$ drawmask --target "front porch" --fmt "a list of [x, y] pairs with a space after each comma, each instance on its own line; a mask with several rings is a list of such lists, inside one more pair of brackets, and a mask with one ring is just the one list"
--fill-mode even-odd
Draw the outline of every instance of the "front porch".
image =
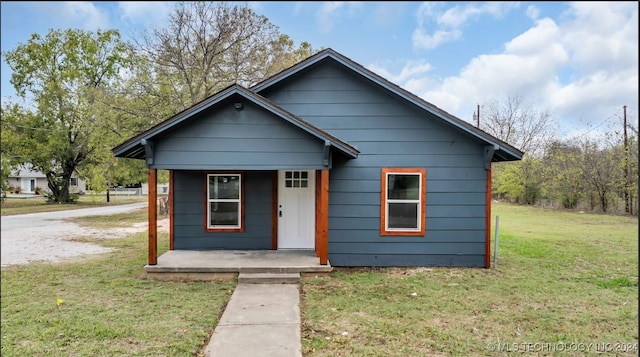
[[313, 250], [211, 250], [204, 251], [185, 250], [171, 250], [158, 257], [156, 265], [149, 264], [144, 267], [147, 278], [168, 281], [206, 281], [233, 280], [237, 278], [239, 274], [264, 274], [268, 273], [275, 274], [325, 275], [331, 272], [332, 268], [328, 261], [325, 265], [321, 264], [320, 259]]

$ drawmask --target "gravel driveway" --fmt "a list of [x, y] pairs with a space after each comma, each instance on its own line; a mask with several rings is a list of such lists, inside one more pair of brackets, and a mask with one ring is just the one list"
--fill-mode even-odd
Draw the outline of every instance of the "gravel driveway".
[[[126, 212], [146, 207], [147, 202], [131, 204], [93, 208], [29, 214], [8, 216], [1, 216], [1, 257], [0, 261], [2, 267], [19, 264], [25, 264], [35, 261], [57, 262], [89, 254], [97, 254], [107, 252], [112, 249], [89, 243], [73, 241], [71, 239], [78, 237], [115, 238], [123, 237], [133, 233], [147, 230], [147, 222], [142, 222], [131, 227], [125, 228], [117, 227], [113, 229], [105, 230], [92, 229], [80, 226], [74, 223], [62, 221], [63, 219], [75, 217], [98, 215], [109, 215]], [[158, 232], [165, 228], [168, 220], [158, 220]]]

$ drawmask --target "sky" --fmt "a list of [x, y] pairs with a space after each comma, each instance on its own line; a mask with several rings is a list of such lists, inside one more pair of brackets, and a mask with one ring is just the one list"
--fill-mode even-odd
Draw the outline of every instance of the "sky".
[[[549, 113], [559, 136], [566, 137], [622, 128], [624, 105], [628, 122], [638, 128], [638, 2], [321, 2], [240, 2], [266, 18], [297, 44], [307, 41], [314, 49], [331, 48], [379, 75], [457, 117], [472, 123], [475, 110], [491, 102], [503, 103], [509, 98], [520, 97], [531, 110]], [[51, 29], [79, 28], [85, 30], [118, 29], [125, 40], [155, 26], [162, 26], [176, 2], [63, 2], [1, 1], [1, 49], [3, 53], [27, 42], [33, 33], [44, 35]], [[10, 83], [11, 71], [2, 57], [1, 92], [2, 103], [18, 100]]]

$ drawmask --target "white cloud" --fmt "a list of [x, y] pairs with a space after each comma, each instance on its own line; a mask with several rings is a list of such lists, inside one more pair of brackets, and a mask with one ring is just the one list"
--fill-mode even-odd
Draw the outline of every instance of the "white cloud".
[[444, 13], [438, 15], [436, 19], [438, 25], [450, 28], [457, 28], [463, 25], [471, 18], [475, 16], [482, 14], [482, 8], [474, 5], [460, 6], [456, 6], [446, 10]]
[[538, 7], [531, 5], [527, 7], [526, 12], [527, 16], [532, 19], [534, 20], [538, 19], [540, 15], [540, 11]]
[[340, 16], [339, 10], [344, 6], [344, 2], [325, 2], [320, 9], [316, 15], [317, 20], [320, 27], [323, 32], [330, 32], [333, 27], [335, 22], [337, 22]]
[[637, 99], [638, 87], [638, 77], [607, 73], [603, 70], [591, 74], [565, 86], [553, 88], [546, 95], [548, 105], [553, 108], [555, 113], [564, 120], [565, 124], [576, 124], [585, 118], [587, 124], [593, 125], [597, 121], [602, 120], [621, 109], [623, 105], [636, 103], [631, 107], [637, 109], [637, 100], [630, 97], [635, 95]]
[[350, 18], [357, 14], [364, 6], [364, 2], [352, 2], [335, 1], [331, 2], [323, 2], [321, 7], [316, 14], [316, 18], [321, 31], [327, 33], [332, 31], [334, 26], [342, 19], [345, 14], [349, 18]]
[[414, 47], [425, 49], [433, 49], [444, 43], [450, 42], [459, 39], [463, 33], [459, 30], [454, 30], [448, 31], [438, 30], [432, 35], [425, 34], [422, 29], [418, 28], [413, 32], [412, 40]]
[[[484, 15], [489, 15], [495, 18], [500, 18], [513, 8], [518, 6], [518, 3], [500, 2], [472, 3], [465, 5], [455, 6], [442, 11], [440, 9], [443, 3], [426, 2], [421, 4], [416, 13], [418, 25], [413, 34], [413, 47], [421, 49], [433, 49], [445, 43], [460, 39], [462, 36], [462, 28], [470, 21]], [[435, 29], [432, 29], [432, 24], [437, 25]], [[428, 34], [433, 31], [433, 35]]]
[[[503, 53], [480, 55], [470, 61], [457, 76], [445, 78], [440, 87], [425, 93], [428, 101], [434, 101], [431, 97], [442, 98], [448, 101], [440, 104], [456, 112], [464, 109], [460, 105], [470, 106], [503, 97], [507, 95], [521, 95], [538, 99], [539, 94], [549, 81], [553, 82], [557, 81], [556, 74], [557, 69], [568, 62], [568, 54], [555, 40], [558, 36], [558, 30], [552, 21], [545, 20], [538, 23], [538, 25], [507, 43]], [[450, 95], [452, 93], [456, 94], [457, 98]]]
[[[409, 63], [398, 74], [386, 73], [386, 77], [443, 109], [469, 121], [476, 105], [517, 95], [525, 98], [541, 111], [547, 111], [566, 129], [572, 126], [589, 125], [600, 122], [627, 105], [629, 115], [637, 120], [638, 98], [638, 5], [634, 3], [571, 3], [568, 11], [557, 18], [540, 18], [539, 9], [531, 6], [524, 10], [529, 18], [537, 19], [532, 27], [506, 43], [499, 54], [481, 54], [471, 60], [458, 74], [440, 80], [428, 77], [428, 71], [412, 73], [408, 71]], [[425, 25], [429, 18], [440, 25], [451, 28], [460, 27], [471, 18], [483, 13], [490, 13], [496, 16], [505, 12], [504, 8], [490, 10], [486, 7], [473, 5], [444, 11], [438, 11], [438, 5], [428, 4], [420, 7]], [[414, 46], [424, 48], [434, 48], [447, 41], [446, 36], [436, 31], [431, 36], [421, 32], [425, 27], [419, 27], [414, 34]], [[379, 67], [375, 72], [384, 73]]]
[[118, 1], [118, 7], [121, 13], [122, 20], [128, 21], [131, 23], [141, 24], [146, 26], [151, 24], [156, 25], [166, 20], [168, 14], [172, 11], [173, 7], [172, 2], [154, 1], [145, 2], [139, 1]]
[[109, 28], [109, 19], [107, 13], [97, 8], [90, 2], [65, 2], [56, 15], [61, 23], [72, 23], [84, 30], [90, 30], [105, 29]]
[[394, 83], [402, 83], [413, 78], [413, 77], [426, 75], [432, 68], [430, 64], [425, 61], [408, 61], [401, 70], [399, 75], [394, 75], [389, 72], [380, 65], [376, 64], [373, 64], [367, 67], [370, 70], [380, 75], [390, 81]]
[[620, 3], [594, 4], [586, 2], [582, 3], [572, 3], [569, 13], [573, 18], [563, 26], [564, 34], [562, 41], [572, 54], [572, 59], [580, 69], [586, 73], [605, 67], [609, 70], [620, 70], [635, 65], [637, 74], [638, 52], [638, 3]]

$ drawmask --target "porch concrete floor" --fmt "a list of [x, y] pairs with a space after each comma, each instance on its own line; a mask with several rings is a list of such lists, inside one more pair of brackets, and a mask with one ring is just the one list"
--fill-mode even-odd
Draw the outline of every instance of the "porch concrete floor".
[[290, 251], [276, 250], [213, 250], [203, 251], [181, 250], [171, 250], [158, 257], [156, 265], [146, 265], [144, 269], [148, 277], [157, 278], [192, 280], [208, 280], [223, 279], [230, 274], [236, 275], [240, 273], [298, 273], [302, 274], [327, 273], [332, 271], [331, 264], [321, 265], [319, 260], [314, 251], [306, 251], [294, 250]]

